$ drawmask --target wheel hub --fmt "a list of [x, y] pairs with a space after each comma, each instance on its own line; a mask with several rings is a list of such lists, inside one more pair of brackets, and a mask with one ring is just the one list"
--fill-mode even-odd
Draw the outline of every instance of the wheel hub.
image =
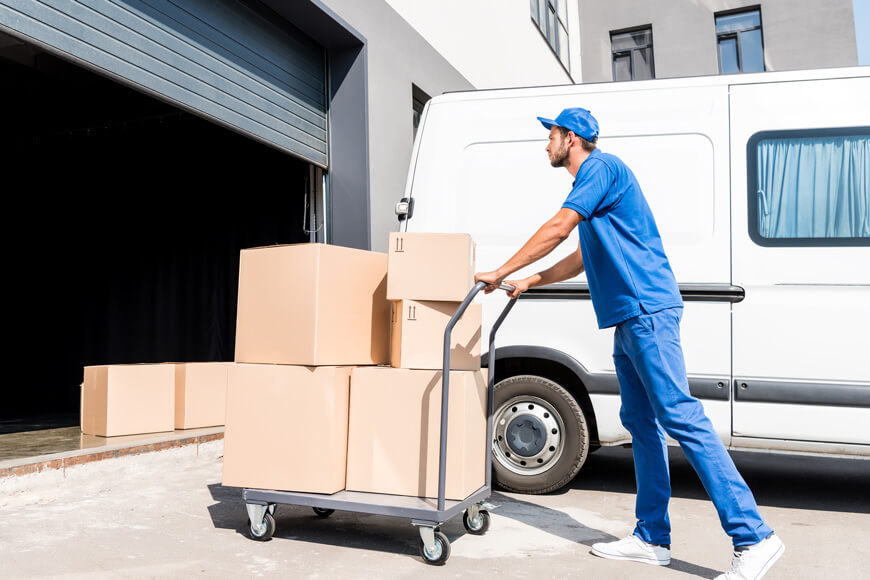
[[265, 520], [264, 520], [258, 524], [251, 523], [251, 529], [254, 534], [258, 536], [262, 536], [266, 533], [268, 526]]
[[533, 415], [525, 414], [514, 417], [506, 427], [505, 437], [508, 445], [513, 452], [524, 457], [531, 457], [537, 455], [543, 448], [546, 443], [546, 428], [542, 421]]
[[424, 550], [426, 554], [426, 556], [432, 560], [436, 560], [441, 557], [443, 549], [440, 542], [436, 540], [433, 545], [431, 550], [427, 547], [424, 546]]
[[534, 475], [550, 469], [559, 459], [564, 448], [564, 423], [561, 417], [551, 404], [544, 400], [533, 396], [518, 396], [507, 401], [499, 407], [494, 416], [494, 433], [493, 448], [494, 458], [503, 466], [515, 473], [523, 475]]

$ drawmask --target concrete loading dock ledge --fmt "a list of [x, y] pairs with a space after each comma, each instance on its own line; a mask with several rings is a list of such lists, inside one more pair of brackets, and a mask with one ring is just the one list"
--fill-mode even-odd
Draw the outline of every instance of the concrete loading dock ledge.
[[223, 427], [182, 430], [171, 432], [108, 438], [81, 434], [79, 427], [62, 428], [0, 435], [0, 479], [25, 475], [51, 470], [64, 470], [68, 467], [130, 455], [136, 455], [192, 445], [198, 446], [205, 443], [223, 439]]

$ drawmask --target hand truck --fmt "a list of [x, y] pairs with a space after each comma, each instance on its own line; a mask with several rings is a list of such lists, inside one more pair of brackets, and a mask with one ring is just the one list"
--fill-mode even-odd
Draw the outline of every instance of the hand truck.
[[[327, 517], [337, 510], [409, 518], [420, 534], [420, 553], [425, 563], [437, 565], [445, 563], [451, 553], [448, 537], [439, 530], [440, 525], [462, 512], [464, 525], [469, 534], [482, 535], [489, 529], [490, 518], [487, 510], [493, 507], [486, 502], [491, 493], [491, 471], [493, 427], [495, 339], [496, 332], [516, 302], [516, 298], [510, 299], [491, 328], [489, 339], [489, 366], [487, 396], [486, 465], [485, 485], [463, 500], [445, 500], [445, 491], [451, 331], [474, 298], [487, 284], [479, 281], [470, 291], [448, 323], [444, 333], [438, 494], [437, 499], [430, 498], [347, 491], [330, 494], [323, 494], [277, 491], [245, 488], [243, 494], [249, 518], [249, 533], [254, 540], [268, 541], [277, 529], [273, 513], [277, 504], [295, 505], [311, 507], [318, 516]], [[500, 284], [499, 289], [513, 291], [512, 285]]]

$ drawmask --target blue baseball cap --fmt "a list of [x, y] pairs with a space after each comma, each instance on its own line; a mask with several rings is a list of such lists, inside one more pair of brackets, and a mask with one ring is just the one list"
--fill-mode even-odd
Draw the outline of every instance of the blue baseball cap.
[[553, 120], [541, 117], [536, 117], [548, 131], [554, 125], [564, 128], [589, 141], [598, 136], [599, 130], [599, 126], [597, 121], [588, 110], [578, 107], [565, 109]]

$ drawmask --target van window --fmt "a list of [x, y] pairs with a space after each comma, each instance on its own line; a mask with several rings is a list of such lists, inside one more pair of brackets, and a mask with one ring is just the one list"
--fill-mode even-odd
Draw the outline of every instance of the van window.
[[767, 132], [756, 134], [749, 140], [749, 234], [756, 243], [767, 246], [870, 245], [870, 126], [862, 128]]

